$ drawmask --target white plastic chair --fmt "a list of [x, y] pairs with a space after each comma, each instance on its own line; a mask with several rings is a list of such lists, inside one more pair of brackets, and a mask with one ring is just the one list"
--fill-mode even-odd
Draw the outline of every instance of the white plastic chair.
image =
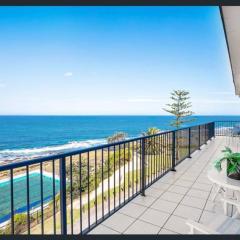
[[239, 149], [240, 139], [239, 129], [239, 125], [234, 125], [232, 128], [227, 130], [226, 133], [226, 145], [230, 147], [236, 147], [237, 151]]
[[222, 200], [224, 205], [224, 209], [226, 209], [228, 204], [234, 205], [236, 208], [236, 212], [235, 216], [231, 217], [221, 214], [216, 214], [213, 219], [212, 219], [207, 223], [205, 224], [199, 223], [190, 219], [187, 220], [186, 223], [190, 228], [190, 230], [189, 234], [240, 234], [240, 219], [236, 218], [239, 213], [240, 215], [240, 203], [236, 200], [222, 198], [221, 200]]

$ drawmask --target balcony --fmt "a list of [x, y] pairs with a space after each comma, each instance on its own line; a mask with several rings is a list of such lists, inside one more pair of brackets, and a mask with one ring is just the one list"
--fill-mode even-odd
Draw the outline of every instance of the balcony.
[[[186, 220], [191, 219], [206, 224], [219, 213], [223, 213], [222, 202], [221, 204], [219, 195], [213, 204], [212, 199], [214, 193], [212, 183], [208, 180], [207, 173], [212, 164], [213, 160], [219, 157], [221, 150], [226, 146], [230, 146], [234, 151], [239, 151], [240, 145], [240, 139], [233, 139], [223, 136], [219, 136], [201, 147], [201, 150], [193, 153], [191, 157], [186, 159], [176, 167], [176, 172], [170, 172], [149, 187], [146, 191], [144, 196], [138, 196], [112, 216], [95, 228], [88, 234], [185, 234], [189, 233], [189, 226], [186, 225]], [[229, 215], [233, 214], [233, 208], [229, 205]]]
[[[213, 193], [212, 184], [207, 177], [207, 172], [224, 147], [229, 145], [234, 151], [239, 151], [239, 138], [232, 136], [235, 128], [240, 122], [213, 122], [209, 123], [128, 140], [67, 153], [0, 166], [0, 187], [2, 187], [0, 205], [1, 234], [167, 234], [183, 234], [188, 232], [189, 228], [186, 224], [186, 218], [205, 223], [217, 213], [222, 212], [222, 206], [218, 197], [215, 204], [211, 200]], [[233, 214], [234, 208], [229, 207], [229, 214]]]

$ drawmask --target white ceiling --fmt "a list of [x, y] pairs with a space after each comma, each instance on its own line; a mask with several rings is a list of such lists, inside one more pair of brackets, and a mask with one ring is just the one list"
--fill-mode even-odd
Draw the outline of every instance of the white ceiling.
[[228, 45], [228, 47], [230, 59], [232, 69], [234, 85], [235, 85], [235, 91], [236, 95], [240, 96], [240, 6], [223, 6], [222, 8], [221, 6], [222, 13], [222, 17], [225, 30], [226, 38]]

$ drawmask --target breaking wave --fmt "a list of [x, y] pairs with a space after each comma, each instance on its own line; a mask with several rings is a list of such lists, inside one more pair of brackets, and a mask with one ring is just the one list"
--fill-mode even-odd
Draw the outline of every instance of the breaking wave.
[[106, 143], [106, 139], [96, 139], [94, 140], [78, 141], [74, 141], [61, 145], [50, 146], [38, 148], [21, 149], [17, 149], [9, 150], [10, 149], [2, 150], [0, 152], [0, 161], [6, 161], [23, 160], [27, 160], [35, 158], [40, 157], [46, 156], [54, 154], [66, 152], [67, 151], [81, 149], [98, 145], [104, 144]]

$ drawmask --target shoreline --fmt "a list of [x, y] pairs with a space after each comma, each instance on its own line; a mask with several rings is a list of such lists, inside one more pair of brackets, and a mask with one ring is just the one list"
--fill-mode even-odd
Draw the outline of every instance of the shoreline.
[[[35, 159], [48, 156], [65, 153], [69, 151], [80, 150], [85, 149], [90, 147], [99, 146], [107, 143], [107, 138], [103, 138], [99, 139], [95, 138], [97, 139], [91, 139], [76, 141], [71, 141], [64, 144], [31, 148], [10, 149], [0, 150], [0, 166], [3, 165], [7, 165], [7, 164], [20, 162], [22, 161]], [[222, 127], [222, 130], [227, 131], [233, 127], [227, 126], [226, 127]], [[137, 137], [139, 136], [132, 136], [125, 139], [128, 140], [133, 138]], [[170, 131], [169, 129], [164, 129], [166, 130], [159, 131], [161, 132]]]

